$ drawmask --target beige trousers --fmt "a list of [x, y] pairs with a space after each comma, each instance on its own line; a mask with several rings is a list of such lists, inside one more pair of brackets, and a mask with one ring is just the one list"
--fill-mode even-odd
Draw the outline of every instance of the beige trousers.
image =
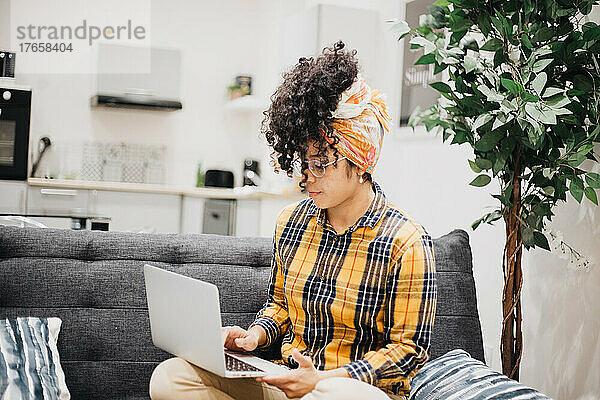
[[[224, 378], [202, 369], [180, 358], [171, 358], [158, 365], [152, 374], [149, 391], [152, 400], [209, 400], [283, 400], [287, 399], [286, 395], [276, 387], [263, 383], [258, 382], [253, 378]], [[347, 378], [329, 378], [318, 383], [315, 389], [310, 393], [304, 396], [301, 400], [367, 400], [405, 400], [404, 396], [388, 395], [379, 389], [373, 386], [355, 379]]]

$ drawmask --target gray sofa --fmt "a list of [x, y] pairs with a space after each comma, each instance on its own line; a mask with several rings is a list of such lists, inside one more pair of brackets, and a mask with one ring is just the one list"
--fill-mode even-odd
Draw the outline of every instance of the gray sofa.
[[[214, 283], [220, 288], [223, 324], [247, 327], [266, 299], [272, 247], [271, 240], [264, 238], [238, 238], [213, 235], [185, 235], [145, 234], [24, 228], [0, 226], [0, 319], [21, 316], [60, 317], [63, 321], [58, 345], [68, 387], [74, 399], [148, 399], [148, 384], [153, 368], [170, 355], [154, 347], [151, 341], [143, 278], [143, 266], [146, 262], [186, 275]], [[438, 301], [431, 351], [433, 359], [455, 348], [465, 349], [475, 358], [483, 361], [483, 346], [472, 272], [472, 261], [468, 235], [461, 229], [434, 240], [438, 283]], [[189, 305], [192, 310], [202, 305]]]

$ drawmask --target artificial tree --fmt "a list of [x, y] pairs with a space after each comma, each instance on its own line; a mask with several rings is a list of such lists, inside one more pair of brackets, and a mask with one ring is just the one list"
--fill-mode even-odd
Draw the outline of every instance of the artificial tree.
[[500, 183], [500, 191], [492, 196], [498, 200], [497, 208], [474, 222], [472, 228], [503, 219], [506, 226], [506, 238], [502, 263], [504, 277], [501, 355], [503, 374], [518, 380], [522, 350], [521, 313], [520, 297], [522, 284], [521, 261], [523, 249], [539, 247], [549, 250], [547, 223], [553, 216], [552, 208], [560, 201], [566, 201], [567, 191], [581, 204], [584, 195], [597, 206], [598, 200], [595, 189], [600, 189], [600, 175], [584, 169], [584, 161], [598, 162], [594, 154], [594, 143], [600, 141], [599, 109], [600, 85], [600, 26], [592, 22], [585, 22], [584, 16], [590, 13], [596, 0], [439, 0], [429, 8], [430, 14], [421, 17], [420, 26], [411, 29], [404, 21], [396, 21], [394, 26], [400, 33], [400, 38], [411, 34], [410, 44], [413, 49], [423, 49], [423, 54], [414, 64], [433, 67], [435, 76], [444, 78], [429, 84], [443, 96], [435, 106], [423, 111], [416, 109], [408, 123], [413, 126], [424, 124], [427, 130], [441, 133], [443, 141], [450, 140], [452, 144], [468, 143], [474, 150], [474, 159], [468, 161], [471, 168], [478, 176], [469, 184], [480, 187], [486, 186], [494, 176]]

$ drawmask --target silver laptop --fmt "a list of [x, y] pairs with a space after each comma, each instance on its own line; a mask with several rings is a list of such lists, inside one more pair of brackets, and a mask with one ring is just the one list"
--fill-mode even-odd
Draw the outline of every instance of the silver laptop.
[[245, 353], [233, 352], [223, 348], [223, 340], [218, 290], [215, 285], [146, 264], [144, 268], [145, 283], [152, 338], [154, 345], [168, 352], [185, 359], [191, 363], [221, 376], [230, 378], [253, 377], [285, 373], [287, 368]]

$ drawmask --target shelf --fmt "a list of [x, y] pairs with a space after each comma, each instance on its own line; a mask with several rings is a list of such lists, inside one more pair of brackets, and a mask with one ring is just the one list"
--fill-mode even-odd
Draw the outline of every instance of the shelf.
[[247, 95], [230, 101], [225, 106], [226, 110], [233, 111], [256, 112], [262, 112], [268, 108], [268, 103], [261, 98], [257, 96], [253, 95]]

